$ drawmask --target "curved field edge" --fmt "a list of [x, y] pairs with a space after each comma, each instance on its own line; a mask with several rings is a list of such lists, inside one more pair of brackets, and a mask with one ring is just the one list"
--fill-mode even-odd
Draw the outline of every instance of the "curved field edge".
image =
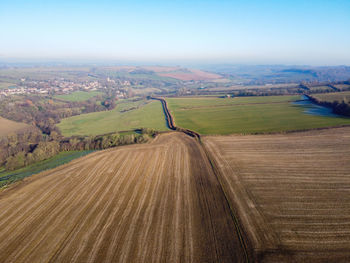
[[57, 125], [64, 136], [85, 135], [94, 135], [105, 134], [113, 132], [126, 131], [142, 128], [152, 128], [161, 131], [166, 131], [167, 128], [162, 109], [161, 103], [157, 101], [138, 101], [136, 102], [132, 102], [118, 103], [115, 109], [108, 111], [89, 113], [71, 117], [64, 119]]
[[68, 163], [73, 160], [94, 152], [91, 150], [88, 151], [78, 151], [62, 152], [53, 157], [46, 160], [35, 163], [26, 167], [22, 168], [12, 171], [5, 171], [7, 170], [1, 171], [0, 169], [0, 187], [7, 187], [8, 185], [23, 179], [30, 176], [34, 175], [46, 170], [55, 168], [61, 165]]
[[336, 128], [325, 130], [304, 132], [280, 135], [230, 136], [204, 136], [202, 139], [219, 171], [220, 180], [230, 203], [233, 207], [244, 231], [248, 236], [255, 253], [255, 260], [259, 262], [322, 262], [344, 261], [350, 257], [350, 226], [349, 222], [350, 212], [348, 189], [350, 189], [350, 128]]
[[316, 116], [304, 113], [305, 107], [298, 105], [293, 105], [292, 102], [301, 98], [298, 96], [271, 96], [267, 97], [247, 97], [225, 98], [167, 98], [168, 106], [178, 126], [192, 130], [203, 135], [254, 134], [285, 133], [283, 132], [309, 130], [321, 128], [346, 126], [350, 125], [350, 118], [342, 117], [332, 117]]
[[196, 140], [180, 132], [159, 135], [152, 143], [143, 145], [133, 145], [97, 152], [27, 179], [22, 183], [8, 188], [0, 193], [0, 260], [10, 262], [27, 260], [33, 262], [43, 261], [74, 262], [218, 262], [244, 262], [245, 258], [223, 193], [202, 148]]

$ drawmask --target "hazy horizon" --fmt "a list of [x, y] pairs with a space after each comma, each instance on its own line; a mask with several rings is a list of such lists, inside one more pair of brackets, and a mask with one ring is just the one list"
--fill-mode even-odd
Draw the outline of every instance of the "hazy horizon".
[[0, 44], [0, 61], [18, 60], [27, 61], [81, 61], [117, 63], [170, 64], [224, 64], [269, 65], [273, 64], [323, 66], [350, 65], [350, 37], [348, 33], [350, 26], [350, 1], [344, 1], [284, 1], [219, 1], [208, 0], [200, 1], [141, 1], [118, 2], [103, 0], [98, 2], [90, 1], [45, 1], [35, 0], [28, 3], [24, 1], [5, 1], [0, 2], [0, 21], [3, 40]]
[[350, 67], [350, 62], [347, 64], [326, 64], [282, 63], [256, 63], [227, 61], [209, 60], [126, 60], [94, 58], [96, 59], [84, 58], [77, 59], [75, 58], [25, 58], [3, 57], [0, 56], [0, 65], [7, 66], [17, 66], [42, 67], [49, 66], [58, 67], [71, 66], [75, 67], [84, 66], [133, 66], [137, 67], [148, 66], [160, 66], [164, 67], [171, 66], [194, 68], [202, 68], [219, 66], [238, 67], [279, 67], [277, 66], [286, 67], [314, 68], [331, 67]]

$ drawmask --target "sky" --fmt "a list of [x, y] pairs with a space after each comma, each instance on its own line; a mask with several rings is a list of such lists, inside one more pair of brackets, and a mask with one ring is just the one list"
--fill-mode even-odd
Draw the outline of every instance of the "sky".
[[148, 1], [134, 0], [100, 0], [96, 1], [86, 0], [0, 0], [0, 59], [12, 58], [35, 59], [81, 59], [115, 61], [150, 61], [154, 62], [185, 61], [193, 61], [207, 63], [260, 64], [345, 65], [350, 65], [350, 0], [243, 0], [180, 0], [164, 1], [152, 0]]

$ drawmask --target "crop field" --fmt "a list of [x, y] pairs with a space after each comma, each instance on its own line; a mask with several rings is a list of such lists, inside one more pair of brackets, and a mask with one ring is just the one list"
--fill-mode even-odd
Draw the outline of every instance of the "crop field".
[[0, 137], [5, 136], [11, 133], [15, 133], [30, 127], [30, 126], [24, 123], [17, 122], [13, 121], [0, 117]]
[[219, 177], [225, 192], [231, 203], [236, 209], [240, 222], [248, 234], [257, 254], [258, 262], [347, 262], [350, 256], [350, 128], [335, 128], [325, 130], [294, 133], [283, 135], [227, 136], [214, 136], [204, 137], [204, 142], [220, 172]]
[[112, 132], [126, 131], [144, 127], [147, 128], [153, 128], [162, 131], [168, 130], [165, 121], [162, 107], [160, 102], [156, 101], [147, 101], [143, 100], [135, 101], [124, 100], [118, 102], [116, 108], [110, 111], [95, 112], [71, 117], [64, 119], [57, 125], [61, 131], [65, 136], [80, 135], [95, 135], [104, 134]]
[[20, 183], [0, 192], [0, 262], [167, 262], [245, 262], [245, 254], [242, 249], [228, 204], [203, 150], [195, 139], [180, 133], [171, 133], [159, 136], [150, 144], [125, 146], [93, 153], [70, 163], [25, 179]]
[[330, 93], [322, 94], [312, 94], [312, 96], [321, 101], [326, 101], [331, 102], [335, 101], [342, 102], [343, 100], [349, 102], [350, 102], [350, 91], [347, 91], [343, 92]]
[[345, 125], [350, 125], [350, 119], [343, 117], [331, 117], [319, 116], [303, 113], [307, 110], [304, 106], [291, 103], [300, 99], [300, 96], [269, 96], [267, 97], [246, 97], [224, 98], [205, 97], [175, 98], [167, 98], [168, 104], [171, 112], [175, 120], [176, 125], [193, 130], [201, 134], [220, 134], [224, 135], [236, 133], [241, 134], [268, 133], [310, 129], [314, 128], [329, 127]]
[[81, 91], [77, 91], [70, 94], [60, 95], [53, 96], [55, 98], [66, 101], [73, 101], [71, 102], [78, 101], [84, 101], [89, 99], [98, 95], [102, 95], [103, 94], [102, 92], [94, 91], [87, 92]]

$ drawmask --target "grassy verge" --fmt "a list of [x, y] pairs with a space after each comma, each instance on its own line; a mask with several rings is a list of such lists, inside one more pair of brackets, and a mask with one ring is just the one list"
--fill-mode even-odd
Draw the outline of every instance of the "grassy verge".
[[70, 152], [62, 152], [55, 156], [51, 158], [31, 165], [14, 171], [5, 171], [4, 169], [0, 170], [0, 187], [4, 186], [22, 179], [45, 170], [51, 169], [71, 161], [74, 159], [84, 156], [92, 152], [93, 151], [72, 151]]

